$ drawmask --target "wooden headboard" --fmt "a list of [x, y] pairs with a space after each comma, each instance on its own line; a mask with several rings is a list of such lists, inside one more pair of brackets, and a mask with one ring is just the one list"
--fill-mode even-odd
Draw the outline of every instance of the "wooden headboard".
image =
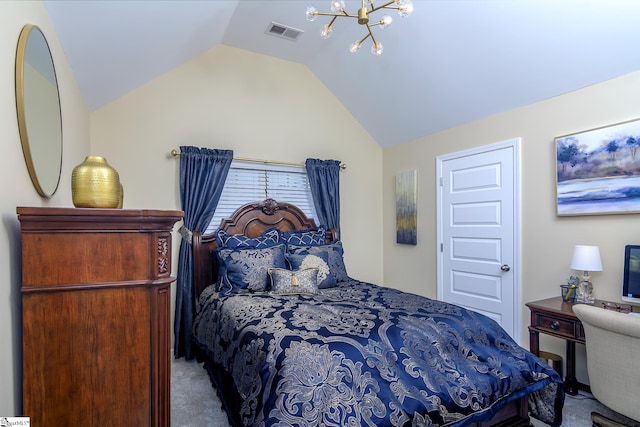
[[[250, 237], [256, 237], [260, 235], [266, 230], [272, 228], [277, 228], [282, 231], [303, 230], [317, 227], [313, 219], [309, 218], [295, 205], [270, 199], [247, 204], [241, 207], [229, 218], [222, 221], [218, 230], [224, 230], [231, 234], [240, 234]], [[196, 301], [202, 291], [217, 280], [217, 261], [212, 251], [218, 247], [215, 237], [215, 232], [210, 234], [203, 234], [194, 230], [193, 234], [192, 245], [194, 268], [194, 296]], [[338, 235], [336, 229], [328, 229], [327, 234], [327, 243], [337, 239]]]

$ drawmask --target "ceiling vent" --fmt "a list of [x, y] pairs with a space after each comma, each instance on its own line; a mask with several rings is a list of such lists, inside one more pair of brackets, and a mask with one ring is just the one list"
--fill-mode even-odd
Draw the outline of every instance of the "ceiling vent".
[[271, 22], [264, 33], [292, 41], [296, 41], [304, 31], [302, 30], [287, 26], [279, 23]]

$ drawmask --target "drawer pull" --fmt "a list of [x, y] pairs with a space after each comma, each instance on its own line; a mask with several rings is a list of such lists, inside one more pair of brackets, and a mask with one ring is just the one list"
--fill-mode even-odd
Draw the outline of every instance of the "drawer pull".
[[555, 321], [552, 321], [550, 325], [551, 329], [556, 330], [558, 330], [560, 326], [560, 324], [559, 322], [554, 320]]

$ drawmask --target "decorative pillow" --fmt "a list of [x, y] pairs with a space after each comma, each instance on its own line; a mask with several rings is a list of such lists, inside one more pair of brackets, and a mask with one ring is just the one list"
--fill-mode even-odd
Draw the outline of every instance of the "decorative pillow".
[[271, 279], [272, 293], [279, 294], [318, 294], [317, 278], [318, 268], [308, 268], [295, 271], [284, 269], [274, 268], [270, 268], [268, 272]]
[[314, 246], [303, 246], [287, 245], [287, 249], [290, 254], [299, 255], [306, 255], [310, 254], [315, 255], [325, 252], [328, 254], [328, 262], [331, 273], [333, 273], [337, 281], [338, 282], [352, 280], [348, 275], [345, 267], [343, 256], [344, 253], [341, 241], [337, 241], [328, 245]]
[[323, 289], [337, 286], [337, 282], [334, 274], [330, 271], [328, 259], [328, 252], [319, 252], [315, 254], [301, 254], [297, 255], [291, 254], [286, 254], [286, 259], [290, 266], [291, 270], [297, 270], [309, 268], [315, 268], [319, 271], [317, 277], [318, 283], [318, 288]]
[[285, 244], [280, 244], [269, 248], [259, 249], [221, 249], [218, 253], [221, 273], [222, 287], [226, 293], [234, 293], [241, 290], [258, 291], [264, 291], [268, 289], [270, 283], [268, 272], [268, 268], [286, 268], [285, 257]]
[[276, 228], [273, 228], [266, 230], [259, 236], [254, 238], [250, 238], [241, 234], [231, 234], [224, 230], [220, 230], [215, 233], [216, 241], [220, 247], [233, 248], [231, 249], [248, 248], [265, 248], [273, 246], [281, 242], [280, 231]]
[[311, 246], [324, 245], [326, 242], [326, 229], [322, 226], [315, 229], [297, 230], [286, 231], [281, 233], [282, 239], [285, 243], [300, 246]]

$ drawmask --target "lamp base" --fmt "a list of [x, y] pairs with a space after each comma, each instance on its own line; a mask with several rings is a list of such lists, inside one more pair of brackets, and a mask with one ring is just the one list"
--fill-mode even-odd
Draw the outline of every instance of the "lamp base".
[[592, 283], [588, 280], [582, 280], [578, 286], [576, 297], [576, 302], [590, 304], [594, 304], [595, 298], [593, 292], [593, 287]]

